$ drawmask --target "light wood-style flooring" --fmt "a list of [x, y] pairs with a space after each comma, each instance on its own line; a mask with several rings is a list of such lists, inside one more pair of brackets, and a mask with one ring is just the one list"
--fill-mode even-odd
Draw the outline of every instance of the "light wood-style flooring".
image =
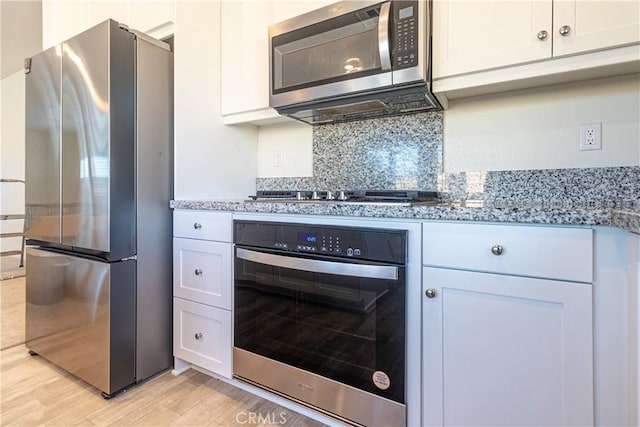
[[25, 342], [25, 302], [26, 298], [25, 291], [25, 277], [0, 280], [0, 350], [8, 348]]
[[168, 372], [132, 388], [110, 400], [103, 399], [97, 390], [39, 357], [29, 355], [23, 344], [0, 351], [0, 426], [220, 426], [261, 426], [274, 425], [319, 427], [323, 424], [287, 409], [192, 369], [177, 377]]
[[110, 400], [103, 399], [99, 391], [43, 359], [29, 355], [24, 345], [25, 291], [23, 278], [0, 281], [0, 411], [0, 426], [224, 426], [259, 426], [274, 425], [318, 427], [324, 425], [313, 420], [197, 371], [190, 370], [177, 377], [168, 372], [132, 388]]

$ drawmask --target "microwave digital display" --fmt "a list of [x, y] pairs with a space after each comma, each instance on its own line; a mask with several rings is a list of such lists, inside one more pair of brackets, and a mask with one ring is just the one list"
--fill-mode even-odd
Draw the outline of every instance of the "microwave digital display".
[[409, 18], [413, 16], [413, 6], [408, 6], [410, 7], [406, 7], [399, 10], [399, 18], [400, 20]]

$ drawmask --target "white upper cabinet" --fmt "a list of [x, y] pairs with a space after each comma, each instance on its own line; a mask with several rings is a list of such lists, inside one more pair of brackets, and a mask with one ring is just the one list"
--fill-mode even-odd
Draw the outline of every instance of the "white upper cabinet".
[[221, 98], [221, 112], [224, 116], [268, 108], [269, 83], [268, 62], [268, 29], [271, 13], [271, 2], [239, 1], [224, 1], [221, 5], [222, 10], [221, 31]]
[[80, 1], [67, 1], [43, 0], [42, 4], [43, 44], [43, 49], [46, 49], [72, 37], [81, 32], [89, 28], [88, 6], [88, 2]]
[[272, 23], [277, 23], [314, 10], [333, 3], [337, 3], [337, 0], [295, 0], [279, 1], [275, 0], [273, 3]]
[[279, 116], [275, 110], [269, 108], [269, 51], [268, 28], [270, 24], [285, 20], [335, 2], [337, 0], [258, 1], [245, 0], [241, 1], [221, 1], [221, 113], [225, 124], [249, 123], [260, 124], [292, 120]]
[[174, 0], [143, 1], [131, 0], [77, 0], [69, 1], [43, 0], [43, 48], [45, 49], [70, 38], [91, 27], [110, 18], [127, 25], [131, 28], [144, 32], [155, 37], [163, 37], [172, 33], [172, 26], [174, 19]]
[[174, 0], [161, 0], [149, 1], [129, 0], [130, 16], [130, 22], [127, 24], [132, 28], [147, 33], [152, 36], [157, 37], [161, 36], [155, 32], [161, 27], [172, 25], [175, 19], [175, 9]]
[[470, 96], [633, 73], [637, 73], [640, 66], [640, 1], [636, 0], [475, 0], [433, 0], [433, 91], [443, 101]]
[[128, 4], [126, 1], [119, 1], [115, 0], [105, 1], [94, 0], [87, 2], [88, 14], [88, 27], [96, 25], [108, 19], [112, 19], [129, 25], [130, 20], [130, 16]]
[[435, 0], [433, 7], [433, 78], [465, 73], [478, 70], [494, 68], [544, 59], [551, 56], [552, 0], [512, 1], [449, 1]]
[[435, 0], [433, 8], [433, 47], [434, 79], [477, 71], [510, 66], [568, 55], [613, 48], [640, 42], [640, 1], [549, 0], [512, 1], [469, 1]]
[[634, 0], [625, 0], [621, 1], [555, 0], [553, 7], [554, 26], [553, 37], [553, 51], [554, 57], [636, 43], [640, 42], [640, 1]]

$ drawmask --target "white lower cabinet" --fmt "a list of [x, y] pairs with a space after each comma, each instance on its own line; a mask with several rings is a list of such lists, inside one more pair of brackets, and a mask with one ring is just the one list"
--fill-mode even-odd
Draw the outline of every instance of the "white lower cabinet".
[[231, 311], [231, 280], [232, 248], [231, 243], [178, 238], [173, 238], [174, 262], [174, 296], [206, 304]]
[[232, 372], [231, 368], [232, 346], [231, 330], [232, 326], [231, 312], [206, 305], [193, 302], [174, 297], [174, 356], [231, 379]]
[[[592, 265], [593, 234], [591, 229], [474, 224], [427, 223], [423, 227], [424, 260], [422, 298], [423, 344], [423, 424], [431, 426], [541, 426], [594, 425], [594, 416]], [[544, 278], [531, 277], [533, 265]]]
[[174, 323], [174, 342], [175, 372], [179, 373], [192, 364], [224, 377], [231, 378], [232, 374], [232, 220], [231, 213], [196, 211], [175, 211], [174, 216], [173, 261]]
[[423, 294], [436, 295], [432, 298], [425, 297], [423, 317], [424, 373], [424, 412], [426, 425], [482, 425], [487, 426], [510, 425], [552, 426], [593, 424], [592, 296], [591, 285], [520, 277], [425, 267], [423, 271]]

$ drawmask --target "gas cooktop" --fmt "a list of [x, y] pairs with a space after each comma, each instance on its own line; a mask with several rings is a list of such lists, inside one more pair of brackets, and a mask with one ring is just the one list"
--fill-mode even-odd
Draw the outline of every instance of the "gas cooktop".
[[337, 203], [371, 205], [411, 206], [426, 205], [435, 205], [441, 202], [437, 192], [421, 191], [397, 191], [393, 190], [385, 191], [289, 191], [259, 191], [247, 201], [259, 202], [313, 203]]

